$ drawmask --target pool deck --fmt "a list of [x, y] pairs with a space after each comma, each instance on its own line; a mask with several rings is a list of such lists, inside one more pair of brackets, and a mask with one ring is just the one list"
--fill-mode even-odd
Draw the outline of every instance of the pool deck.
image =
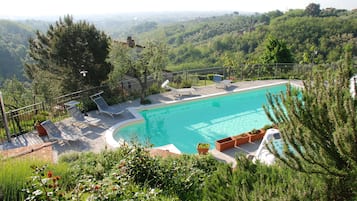
[[[66, 142], [52, 142], [46, 137], [39, 137], [36, 131], [30, 132], [14, 138], [12, 138], [11, 142], [6, 142], [0, 145], [0, 152], [2, 156], [9, 157], [22, 156], [31, 153], [36, 153], [40, 157], [46, 154], [51, 156], [43, 156], [54, 162], [57, 162], [59, 156], [66, 153], [75, 152], [93, 152], [97, 153], [106, 149], [114, 149], [107, 144], [105, 136], [106, 130], [117, 124], [135, 118], [128, 110], [114, 118], [104, 114], [98, 114], [97, 111], [91, 111], [87, 113], [89, 117], [97, 120], [97, 126], [74, 124], [73, 118], [67, 118], [59, 122], [54, 123], [59, 127], [59, 129], [67, 133], [77, 133], [83, 135], [79, 140], [72, 142], [64, 143]], [[189, 99], [193, 99], [215, 95], [240, 91], [268, 85], [274, 85], [279, 83], [288, 82], [287, 80], [258, 80], [256, 81], [245, 81], [233, 83], [231, 86], [225, 89], [216, 88], [216, 85], [212, 85], [195, 87], [196, 91], [194, 95], [178, 97], [175, 97], [172, 92], [168, 92], [152, 95], [147, 98], [151, 100], [152, 104], [165, 104]], [[250, 143], [221, 152], [211, 147], [210, 153], [218, 160], [229, 163], [235, 166], [236, 162], [235, 157], [238, 154], [246, 154], [255, 152], [260, 143], [259, 141], [255, 143]], [[141, 107], [139, 100], [132, 100], [112, 106], [114, 107], [123, 109], [130, 108], [136, 108]], [[302, 85], [301, 81], [290, 80], [291, 83], [297, 85]], [[46, 148], [46, 152], [42, 151]]]

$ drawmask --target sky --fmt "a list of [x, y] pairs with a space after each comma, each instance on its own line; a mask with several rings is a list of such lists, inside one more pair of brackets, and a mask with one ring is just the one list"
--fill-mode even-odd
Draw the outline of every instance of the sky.
[[16, 17], [29, 16], [33, 17], [50, 16], [63, 16], [69, 14], [74, 16], [87, 15], [95, 15], [116, 14], [138, 12], [184, 11], [227, 11], [250, 12], [258, 12], [262, 13], [275, 10], [286, 11], [290, 9], [304, 9], [308, 4], [313, 3], [320, 4], [321, 9], [330, 7], [351, 10], [357, 7], [357, 0], [317, 0], [313, 1], [309, 0], [55, 0], [5, 0], [1, 2], [0, 9], [0, 17]]

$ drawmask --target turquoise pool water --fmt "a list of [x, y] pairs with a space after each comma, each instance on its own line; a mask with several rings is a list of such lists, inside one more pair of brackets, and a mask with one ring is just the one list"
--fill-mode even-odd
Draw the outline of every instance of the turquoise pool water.
[[266, 92], [276, 94], [286, 90], [286, 85], [279, 85], [270, 87], [263, 88], [209, 98], [168, 105], [147, 110], [139, 111], [146, 121], [140, 123], [134, 124], [121, 128], [118, 132], [114, 134], [114, 139], [118, 141], [121, 138], [127, 141], [134, 139], [142, 143], [148, 142], [156, 146], [160, 146], [168, 144], [173, 144], [184, 153], [197, 153], [196, 146], [198, 142], [207, 142], [211, 144], [212, 149], [216, 140], [235, 135], [251, 130], [254, 128], [260, 128], [267, 124], [271, 123], [266, 116], [262, 107], [266, 103]]

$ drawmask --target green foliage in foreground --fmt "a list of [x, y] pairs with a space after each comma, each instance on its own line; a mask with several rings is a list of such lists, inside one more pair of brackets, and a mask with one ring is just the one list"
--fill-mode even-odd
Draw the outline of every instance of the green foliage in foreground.
[[[233, 170], [229, 165], [219, 162], [211, 156], [183, 155], [179, 157], [165, 158], [151, 157], [144, 147], [137, 146], [131, 147], [125, 146], [115, 151], [104, 151], [98, 154], [92, 153], [73, 153], [62, 156], [58, 164], [47, 166], [42, 162], [32, 161], [25, 162], [7, 161], [7, 168], [2, 169], [0, 184], [2, 191], [6, 190], [6, 200], [22, 200], [26, 198], [30, 200], [161, 200], [274, 200], [326, 200], [327, 183], [318, 176], [299, 173], [281, 164], [274, 166], [267, 166], [259, 164], [254, 164], [243, 157], [237, 157], [237, 167]], [[32, 175], [30, 165], [33, 171]]]
[[89, 195], [97, 200], [106, 197], [110, 200], [135, 198], [144, 192], [156, 192], [151, 194], [147, 194], [147, 199], [142, 197], [138, 200], [159, 200], [163, 199], [176, 200], [201, 200], [203, 184], [207, 177], [221, 165], [219, 162], [212, 157], [198, 157], [191, 155], [184, 155], [179, 158], [173, 158], [163, 159], [150, 157], [147, 151], [143, 148], [138, 146], [133, 148], [123, 147], [116, 151], [105, 151], [100, 154], [89, 153], [83, 154], [74, 154], [63, 157], [61, 161], [67, 163], [72, 167], [69, 171], [72, 176], [72, 184], [65, 187], [69, 189], [83, 189], [80, 193], [85, 197]]
[[323, 177], [329, 185], [328, 200], [350, 200], [357, 198], [357, 120], [356, 112], [357, 110], [357, 103], [356, 98], [351, 96], [350, 89], [350, 79], [352, 75], [352, 56], [351, 49], [347, 49], [346, 54], [346, 65], [340, 65], [335, 71], [315, 72], [311, 78], [305, 81], [303, 89], [299, 90], [292, 88], [284, 94], [276, 95], [268, 94], [269, 107], [264, 107], [267, 114], [270, 120], [279, 127], [284, 142], [283, 155], [279, 155], [276, 149], [271, 151], [286, 165], [297, 171], [312, 174], [317, 174]]
[[326, 193], [325, 195], [326, 186], [321, 179], [313, 175], [299, 173], [282, 165], [268, 166], [261, 164], [254, 164], [244, 157], [239, 157], [237, 160], [237, 166], [235, 171], [227, 167], [220, 167], [220, 169], [214, 172], [208, 179], [204, 189], [204, 200], [213, 201], [238, 200], [279, 200], [283, 201], [288, 200], [326, 200]]
[[[26, 187], [26, 183], [33, 173], [30, 167], [36, 165], [44, 165], [46, 162], [37, 160], [29, 159], [22, 159], [24, 158], [16, 159], [10, 159], [2, 161], [0, 157], [0, 200], [9, 201], [24, 200], [24, 194], [21, 190]], [[50, 168], [62, 175], [66, 179], [66, 172], [67, 168], [66, 164], [62, 163], [63, 164], [51, 165]]]

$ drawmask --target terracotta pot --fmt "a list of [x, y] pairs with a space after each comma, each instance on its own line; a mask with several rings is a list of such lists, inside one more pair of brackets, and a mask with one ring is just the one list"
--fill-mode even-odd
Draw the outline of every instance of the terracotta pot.
[[197, 148], [197, 152], [198, 150], [199, 155], [206, 155], [208, 153], [210, 146], [209, 144], [205, 143], [198, 143]]
[[223, 151], [234, 147], [235, 145], [235, 141], [232, 137], [228, 137], [226, 138], [225, 138], [218, 140], [215, 142], [215, 146], [218, 151]]
[[201, 155], [206, 155], [208, 152], [209, 148], [197, 148], [197, 150], [200, 156]]
[[42, 125], [38, 124], [35, 125], [37, 131], [40, 137], [41, 136], [46, 136], [47, 134], [46, 130], [44, 129]]
[[233, 138], [235, 141], [235, 146], [237, 146], [248, 143], [250, 139], [250, 135], [248, 133], [244, 133], [239, 135], [233, 136]]
[[254, 134], [250, 134], [250, 137], [249, 142], [257, 141], [258, 140], [263, 139], [264, 136], [266, 131], [262, 129], [260, 129], [258, 133]]

